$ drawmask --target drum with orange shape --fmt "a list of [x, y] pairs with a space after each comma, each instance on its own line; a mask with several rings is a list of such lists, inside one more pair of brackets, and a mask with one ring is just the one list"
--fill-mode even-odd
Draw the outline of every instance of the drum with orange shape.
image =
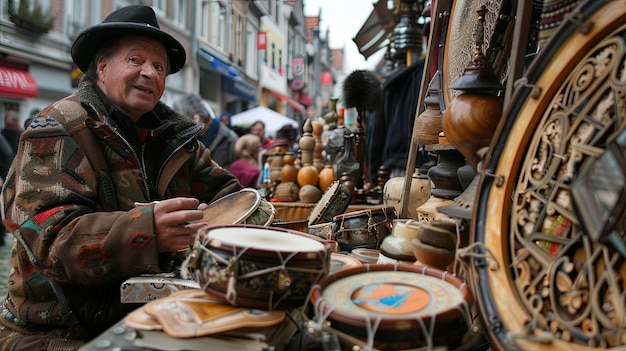
[[350, 268], [331, 273], [320, 280], [312, 289], [310, 301], [314, 315], [308, 324], [310, 331], [321, 327], [323, 331], [334, 332], [346, 344], [355, 344], [366, 349], [395, 350], [427, 347], [427, 349], [443, 346], [453, 349], [459, 346], [464, 335], [469, 332], [471, 323], [470, 308], [472, 301], [469, 287], [461, 280], [453, 275], [430, 267], [422, 267], [406, 264], [366, 264], [359, 267]]

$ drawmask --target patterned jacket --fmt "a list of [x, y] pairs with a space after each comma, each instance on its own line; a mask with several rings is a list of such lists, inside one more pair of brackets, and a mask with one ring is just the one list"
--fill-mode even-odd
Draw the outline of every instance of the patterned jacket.
[[[106, 328], [121, 318], [126, 311], [117, 312], [111, 307], [120, 301], [120, 283], [129, 277], [147, 273], [159, 273], [167, 269], [166, 261], [157, 252], [154, 237], [152, 206], [135, 207], [135, 202], [147, 202], [158, 199], [149, 190], [151, 185], [162, 199], [179, 196], [194, 197], [206, 203], [240, 189], [241, 185], [231, 173], [212, 162], [209, 150], [196, 139], [199, 128], [192, 120], [177, 113], [160, 102], [153, 111], [166, 126], [151, 144], [132, 145], [109, 116], [92, 83], [84, 78], [77, 93], [54, 103], [42, 111], [22, 135], [19, 149], [2, 191], [1, 203], [4, 222], [15, 237], [11, 260], [13, 267], [9, 280], [9, 294], [2, 309], [0, 322], [24, 333], [49, 329], [62, 329], [67, 323], [63, 316], [63, 311], [48, 281], [52, 279], [61, 285], [70, 304], [82, 318]], [[159, 149], [158, 154], [150, 157], [158, 172], [153, 178], [145, 174], [143, 165], [152, 148]]]

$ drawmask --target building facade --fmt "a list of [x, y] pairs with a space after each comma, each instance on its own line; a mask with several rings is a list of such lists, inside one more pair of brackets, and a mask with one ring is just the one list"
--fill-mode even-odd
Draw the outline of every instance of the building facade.
[[5, 0], [0, 3], [0, 128], [7, 111], [17, 111], [22, 121], [49, 104], [74, 92], [82, 73], [73, 63], [69, 53], [73, 40], [83, 29], [100, 22], [113, 10], [130, 4], [145, 4], [153, 7], [159, 19], [162, 29], [178, 39], [187, 50], [187, 63], [182, 71], [168, 76], [163, 101], [170, 104], [185, 93], [199, 93], [213, 108], [217, 114], [224, 112], [234, 114], [259, 105], [268, 107], [301, 122], [307, 117], [321, 114], [320, 105], [330, 97], [322, 87], [328, 84], [328, 76], [323, 72], [332, 72], [330, 51], [326, 40], [320, 39], [319, 28], [309, 28], [311, 21], [303, 15], [304, 0], [252, 0], [248, 1], [224, 0]]

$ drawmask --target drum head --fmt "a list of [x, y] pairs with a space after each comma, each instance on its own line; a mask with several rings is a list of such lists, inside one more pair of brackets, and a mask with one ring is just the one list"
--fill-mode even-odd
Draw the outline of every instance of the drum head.
[[[590, 0], [578, 7], [572, 14], [578, 21], [565, 21], [526, 72], [525, 85], [515, 92], [503, 116], [505, 121], [494, 136], [478, 189], [472, 241], [478, 249], [472, 262], [477, 275], [468, 281], [475, 284], [481, 315], [495, 349], [556, 350], [624, 348], [626, 344], [626, 249], [626, 213], [624, 209], [625, 169], [626, 110], [624, 97], [626, 93], [626, 7], [623, 1]], [[604, 161], [608, 155], [615, 161], [609, 168]], [[595, 218], [586, 218], [596, 212]]]
[[210, 240], [209, 245], [214, 248], [222, 248], [230, 251], [232, 247], [249, 248], [247, 251], [260, 253], [265, 252], [269, 253], [280, 252], [316, 252], [325, 251], [324, 243], [314, 240], [312, 236], [301, 235], [289, 232], [285, 230], [273, 229], [255, 226], [235, 227], [225, 226], [221, 227], [210, 228], [207, 232], [207, 238]]
[[[366, 264], [362, 266], [342, 270], [332, 273], [321, 279], [311, 292], [311, 303], [325, 311], [317, 310], [318, 315], [329, 313], [328, 319], [333, 327], [368, 339], [373, 336], [376, 340], [388, 342], [394, 339], [400, 341], [434, 338], [444, 334], [458, 342], [469, 327], [469, 312], [470, 295], [469, 288], [457, 277], [429, 267], [422, 267], [406, 264]], [[437, 330], [423, 330], [424, 326], [433, 327]], [[375, 335], [364, 335], [368, 330]]]
[[260, 194], [254, 189], [249, 188], [245, 188], [237, 192], [233, 193], [223, 197], [213, 202], [203, 211], [204, 215], [201, 221], [210, 226], [242, 223], [254, 213], [259, 205], [261, 200]]

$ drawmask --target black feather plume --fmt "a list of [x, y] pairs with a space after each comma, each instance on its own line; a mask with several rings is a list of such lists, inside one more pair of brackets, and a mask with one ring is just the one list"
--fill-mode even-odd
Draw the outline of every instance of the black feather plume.
[[355, 107], [358, 112], [374, 111], [377, 110], [382, 102], [382, 92], [381, 83], [377, 77], [372, 71], [364, 70], [355, 70], [346, 77], [343, 83], [343, 99], [345, 108]]

